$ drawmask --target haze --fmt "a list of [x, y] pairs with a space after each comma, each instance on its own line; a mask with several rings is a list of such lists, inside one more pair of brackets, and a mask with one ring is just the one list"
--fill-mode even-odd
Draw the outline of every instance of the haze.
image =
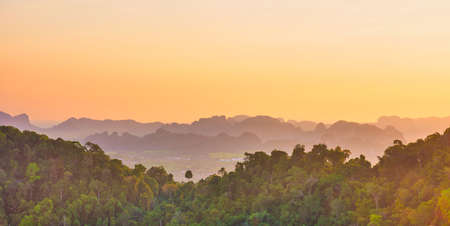
[[412, 117], [445, 116], [450, 113], [450, 63], [450, 30], [447, 26], [450, 19], [450, 3], [446, 1], [275, 1], [95, 1], [89, 0], [65, 1], [49, 0], [41, 1], [3, 0], [0, 4], [0, 109], [15, 114], [27, 112], [36, 120], [61, 120], [71, 117], [114, 118], [131, 118], [142, 121], [190, 121], [211, 115], [262, 114], [293, 119], [372, 121], [381, 115], [392, 114]]

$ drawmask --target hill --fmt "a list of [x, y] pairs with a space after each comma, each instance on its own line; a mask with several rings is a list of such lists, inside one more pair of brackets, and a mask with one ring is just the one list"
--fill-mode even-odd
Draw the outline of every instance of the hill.
[[7, 113], [3, 112], [0, 111], [0, 125], [2, 125], [13, 126], [23, 130], [38, 130], [40, 129], [36, 126], [31, 124], [29, 118], [30, 117], [26, 114], [22, 114], [14, 116], [11, 115]]
[[315, 143], [323, 143], [332, 146], [340, 146], [352, 150], [356, 157], [363, 153], [371, 162], [376, 163], [377, 157], [381, 155], [383, 150], [391, 144], [393, 140], [399, 140], [404, 141], [403, 134], [390, 125], [384, 129], [381, 129], [373, 125], [342, 121], [338, 121], [332, 125], [321, 134], [320, 140]]
[[84, 147], [77, 142], [50, 139], [46, 136], [27, 131], [22, 132], [15, 128], [0, 126], [0, 224], [5, 225], [446, 225], [450, 224], [450, 128], [441, 135], [436, 133], [414, 143], [404, 144], [400, 141], [395, 141], [393, 146], [387, 148], [377, 164], [373, 168], [363, 155], [348, 160], [349, 151], [339, 148], [329, 148], [324, 145], [315, 145], [308, 153], [302, 145], [297, 145], [291, 155], [281, 151], [246, 153], [244, 161], [237, 163], [234, 171], [228, 172], [223, 169], [197, 183], [177, 183], [161, 166], [148, 169], [141, 165], [129, 168], [116, 159], [110, 159], [99, 146], [89, 143]]
[[[216, 116], [200, 119], [191, 123], [165, 123], [157, 122], [143, 123], [132, 120], [97, 120], [86, 118], [71, 118], [50, 128], [39, 128], [31, 124], [26, 114], [14, 117], [0, 111], [0, 125], [11, 125], [20, 128], [44, 133], [54, 138], [60, 137], [65, 139], [76, 140], [82, 142], [89, 141], [98, 142], [108, 151], [157, 150], [174, 150], [194, 154], [194, 152], [204, 153], [218, 147], [199, 140], [207, 140], [221, 144], [220, 152], [229, 152], [255, 150], [270, 151], [274, 149], [288, 149], [298, 143], [304, 144], [309, 148], [315, 144], [320, 143], [352, 149], [356, 157], [362, 153], [366, 154], [370, 160], [374, 161], [381, 151], [389, 145], [392, 140], [404, 140], [402, 134], [395, 129], [389, 126], [385, 129], [381, 129], [374, 125], [356, 123], [340, 121], [327, 126], [323, 124], [309, 121], [287, 121], [267, 116], [253, 116], [239, 115], [234, 117]], [[246, 133], [257, 135], [261, 142], [253, 142], [252, 145], [237, 142], [233, 144], [228, 137], [238, 137]], [[171, 136], [158, 137], [154, 135], [158, 129], [168, 132]], [[184, 142], [188, 136], [191, 141], [198, 140], [195, 142]], [[163, 139], [156, 142], [155, 139]]]
[[132, 120], [97, 120], [86, 118], [71, 118], [50, 128], [44, 129], [42, 131], [49, 134], [53, 137], [62, 137], [66, 139], [72, 139], [81, 140], [85, 138], [86, 136], [107, 131], [108, 132], [129, 133], [140, 136], [150, 133], [155, 131], [163, 125], [163, 123], [159, 122], [143, 123]]
[[214, 136], [207, 136], [190, 133], [174, 133], [161, 128], [154, 133], [148, 134], [142, 137], [135, 136], [128, 133], [121, 134], [115, 133], [108, 134], [107, 132], [91, 135], [86, 138], [86, 142], [90, 141], [100, 145], [106, 149], [114, 151], [127, 150], [138, 150], [142, 151], [149, 150], [165, 150], [169, 153], [187, 154], [196, 155], [203, 155], [212, 152], [234, 152], [244, 150], [251, 150], [258, 149], [261, 144], [261, 140], [256, 135], [249, 133], [244, 133], [239, 136], [230, 136], [224, 133]]
[[153, 168], [147, 171], [144, 166], [138, 165], [133, 170], [122, 164], [120, 160], [109, 158], [96, 144], [88, 143], [85, 147], [76, 142], [51, 139], [44, 135], [40, 135], [34, 132], [26, 131], [22, 132], [13, 127], [0, 126], [0, 225], [129, 225], [136, 221], [135, 216], [149, 211], [156, 202], [156, 197], [165, 192], [164, 184], [173, 184], [172, 175], [168, 174], [161, 168]]
[[381, 128], [384, 128], [388, 126], [392, 126], [396, 128], [403, 133], [404, 136], [407, 141], [414, 141], [429, 134], [436, 132], [442, 132], [450, 126], [450, 117], [439, 117], [417, 118], [404, 118], [397, 116], [381, 116], [375, 124]]
[[29, 122], [28, 116], [24, 115], [13, 117], [4, 113], [4, 124], [43, 133], [53, 138], [59, 137], [84, 143], [90, 141], [101, 145], [108, 154], [123, 161], [127, 166], [133, 166], [138, 163], [143, 163], [147, 166], [154, 165], [163, 165], [173, 172], [176, 180], [183, 180], [186, 169], [191, 168], [197, 171], [193, 178], [196, 180], [214, 173], [217, 168], [233, 169], [235, 163], [239, 160], [245, 152], [264, 151], [269, 152], [274, 149], [288, 150], [299, 143], [304, 144], [309, 150], [315, 144], [322, 143], [331, 146], [338, 146], [352, 150], [352, 158], [364, 153], [369, 161], [376, 162], [384, 149], [390, 145], [392, 140], [403, 140], [402, 134], [392, 128], [382, 129], [372, 125], [341, 121], [328, 125], [322, 123], [286, 121], [282, 119], [265, 116], [251, 116], [241, 115], [233, 117], [215, 116], [200, 119], [191, 123], [163, 123], [159, 122], [143, 123], [132, 120], [97, 120], [86, 118], [71, 118], [50, 128], [38, 128]]

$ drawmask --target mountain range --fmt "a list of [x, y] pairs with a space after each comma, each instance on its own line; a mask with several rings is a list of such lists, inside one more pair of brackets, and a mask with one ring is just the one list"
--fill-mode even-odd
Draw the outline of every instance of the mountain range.
[[450, 126], [450, 117], [437, 117], [415, 118], [404, 118], [397, 116], [381, 116], [378, 120], [374, 125], [383, 128], [387, 126], [392, 126], [402, 132], [406, 141], [410, 142], [414, 142], [418, 139], [437, 132], [441, 133]]
[[[90, 141], [98, 144], [106, 150], [116, 151], [163, 150], [173, 153], [189, 153], [195, 155], [210, 152], [230, 152], [252, 150], [261, 150], [270, 151], [274, 149], [287, 150], [297, 144], [302, 144], [309, 147], [317, 143], [322, 143], [332, 146], [340, 146], [351, 150], [354, 155], [365, 154], [370, 160], [376, 160], [376, 156], [381, 154], [382, 150], [391, 144], [393, 140], [405, 140], [403, 133], [396, 129], [396, 125], [408, 132], [408, 138], [413, 137], [427, 123], [420, 123], [421, 127], [416, 126], [417, 130], [412, 130], [405, 119], [381, 117], [377, 123], [367, 124], [343, 121], [338, 121], [329, 125], [311, 121], [303, 121], [285, 120], [268, 116], [253, 116], [239, 115], [234, 117], [216, 116], [200, 119], [191, 123], [167, 123], [157, 122], [143, 123], [132, 120], [98, 120], [87, 118], [71, 118], [49, 128], [41, 128], [32, 124], [26, 114], [14, 116], [0, 111], [0, 125], [11, 125], [23, 130], [31, 130], [44, 133], [53, 138], [59, 137], [84, 142]], [[442, 128], [449, 126], [445, 124]]]
[[0, 112], [0, 125], [11, 125], [23, 130], [30, 130], [44, 133], [53, 138], [59, 137], [84, 142], [90, 141], [99, 144], [106, 150], [166, 150], [175, 153], [189, 153], [194, 154], [205, 153], [209, 151], [232, 152], [240, 150], [262, 150], [269, 151], [274, 149], [287, 150], [297, 144], [303, 144], [307, 147], [317, 143], [324, 143], [330, 146], [340, 146], [351, 150], [354, 155], [364, 154], [371, 160], [376, 160], [376, 156], [380, 155], [382, 150], [391, 144], [393, 140], [398, 140], [410, 142], [433, 132], [441, 132], [450, 125], [450, 117], [408, 118], [402, 118], [398, 116], [382, 116], [374, 123], [359, 123], [343, 121], [338, 121], [332, 124], [327, 124], [311, 121], [305, 121], [285, 120], [268, 116], [254, 116], [240, 115], [232, 117], [220, 116], [214, 116], [200, 119], [191, 123], [170, 123], [154, 122], [144, 123], [133, 120], [98, 120], [87, 118], [70, 118], [54, 126], [47, 128], [42, 128], [32, 124], [27, 113], [14, 116], [4, 112]]
[[8, 125], [16, 127], [22, 130], [40, 130], [40, 128], [31, 124], [29, 118], [30, 117], [26, 114], [21, 114], [14, 116], [11, 115], [7, 113], [3, 112], [0, 111], [0, 125]]

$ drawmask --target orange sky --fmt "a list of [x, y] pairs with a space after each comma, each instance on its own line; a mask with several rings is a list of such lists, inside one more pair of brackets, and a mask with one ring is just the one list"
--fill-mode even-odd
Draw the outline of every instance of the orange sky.
[[370, 1], [292, 1], [231, 0], [225, 1], [203, 0], [130, 1], [108, 0], [2, 0], [0, 6], [0, 111], [16, 114], [26, 112], [35, 120], [63, 120], [71, 116], [120, 119], [131, 118], [141, 121], [170, 121], [187, 122], [210, 115], [263, 114], [292, 119], [374, 121], [379, 115], [392, 114], [414, 117], [450, 115], [450, 1], [388, 0]]

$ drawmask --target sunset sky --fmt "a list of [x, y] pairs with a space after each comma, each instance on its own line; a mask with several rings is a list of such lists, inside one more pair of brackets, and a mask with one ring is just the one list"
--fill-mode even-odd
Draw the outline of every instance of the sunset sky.
[[158, 1], [116, 0], [0, 0], [0, 110], [13, 114], [27, 113], [35, 120], [63, 120], [71, 116], [80, 117], [123, 119], [131, 118], [140, 121], [189, 122], [199, 118], [214, 115], [269, 115], [288, 119], [333, 121], [339, 119], [358, 121], [374, 121], [380, 115], [396, 115], [414, 117], [450, 115], [450, 1], [396, 0], [360, 1], [288, 0], [269, 1], [257, 0], [162, 0]]

